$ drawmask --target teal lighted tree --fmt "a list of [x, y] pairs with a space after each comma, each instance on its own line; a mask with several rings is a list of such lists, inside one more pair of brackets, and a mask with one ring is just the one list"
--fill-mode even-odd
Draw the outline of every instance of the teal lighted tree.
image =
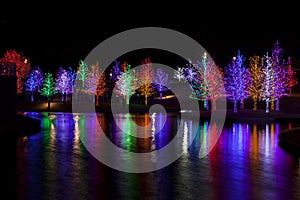
[[88, 76], [88, 64], [82, 60], [80, 60], [79, 63], [78, 74], [78, 78], [82, 83], [82, 89], [86, 88], [85, 87], [85, 82]]

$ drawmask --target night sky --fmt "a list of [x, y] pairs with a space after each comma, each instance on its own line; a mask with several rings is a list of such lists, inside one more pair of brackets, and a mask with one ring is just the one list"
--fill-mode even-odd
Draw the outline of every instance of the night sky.
[[[236, 53], [239, 48], [244, 56], [261, 55], [271, 51], [276, 40], [278, 40], [286, 56], [291, 56], [295, 61], [300, 59], [300, 31], [297, 30], [296, 21], [291, 22], [289, 18], [278, 17], [274, 18], [267, 14], [262, 16], [254, 15], [255, 12], [248, 12], [240, 11], [229, 16], [227, 12], [223, 12], [213, 16], [205, 14], [197, 14], [192, 8], [189, 14], [177, 11], [172, 11], [168, 14], [152, 12], [149, 14], [139, 11], [135, 15], [127, 16], [126, 11], [116, 11], [112, 8], [109, 14], [104, 14], [100, 12], [95, 13], [81, 13], [80, 10], [72, 10], [68, 12], [56, 11], [44, 13], [44, 11], [35, 12], [32, 16], [24, 14], [17, 17], [11, 17], [11, 13], [1, 13], [0, 23], [1, 27], [0, 46], [0, 56], [2, 56], [7, 49], [15, 49], [21, 52], [30, 59], [32, 65], [50, 69], [60, 66], [74, 66], [78, 65], [78, 61], [85, 58], [91, 50], [104, 40], [113, 35], [132, 28], [143, 27], [161, 27], [173, 29], [190, 36], [205, 48], [219, 66], [227, 65]], [[120, 13], [114, 18], [109, 18], [107, 15], [116, 15], [116, 12]], [[149, 17], [149, 15], [156, 15], [156, 18]], [[294, 17], [289, 15], [290, 19]], [[139, 59], [137, 63], [142, 62]]]

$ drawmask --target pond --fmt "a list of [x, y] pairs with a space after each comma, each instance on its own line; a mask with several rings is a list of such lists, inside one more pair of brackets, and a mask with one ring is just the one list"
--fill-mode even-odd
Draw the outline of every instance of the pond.
[[[280, 124], [276, 123], [264, 124], [231, 123], [225, 125], [216, 143], [206, 156], [199, 158], [200, 148], [205, 148], [208, 131], [210, 125], [208, 121], [201, 122], [195, 138], [191, 138], [194, 123], [188, 119], [182, 119], [177, 115], [169, 114], [163, 117], [161, 113], [150, 114], [119, 114], [114, 117], [103, 114], [94, 115], [75, 113], [50, 113], [28, 112], [27, 115], [41, 120], [41, 131], [37, 134], [18, 138], [16, 148], [17, 153], [16, 166], [16, 190], [18, 199], [200, 199], [263, 199], [300, 199], [300, 175], [299, 158], [282, 149], [278, 144], [278, 135], [280, 131], [298, 126], [298, 124]], [[154, 171], [142, 173], [132, 173], [120, 171], [100, 162], [86, 147], [81, 137], [97, 141], [97, 137], [94, 133], [98, 132], [97, 122], [112, 143], [120, 148], [131, 152], [140, 153], [152, 152], [163, 148], [172, 141], [176, 142], [178, 148], [182, 150], [182, 155], [177, 160], [162, 168]], [[129, 134], [136, 131], [130, 120], [141, 126], [148, 127], [144, 129], [151, 137], [143, 138], [137, 138]], [[130, 159], [124, 155], [119, 155], [125, 164]], [[183, 132], [183, 137], [176, 137], [177, 130]], [[95, 142], [95, 148], [101, 148], [101, 143]], [[183, 128], [177, 128], [181, 119], [183, 123]], [[159, 123], [164, 123], [163, 127]]]

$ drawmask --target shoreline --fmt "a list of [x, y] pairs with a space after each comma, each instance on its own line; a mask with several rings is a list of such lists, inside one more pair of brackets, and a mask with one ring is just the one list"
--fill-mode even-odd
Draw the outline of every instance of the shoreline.
[[[270, 111], [270, 113], [267, 113], [263, 110], [241, 109], [236, 113], [233, 112], [232, 109], [226, 109], [226, 122], [237, 122], [260, 123], [283, 122], [295, 122], [300, 121], [300, 113], [296, 109], [292, 112], [282, 111]], [[47, 110], [47, 102], [23, 102], [17, 104], [17, 111], [20, 112], [65, 112], [72, 113], [72, 104], [68, 103], [64, 104], [63, 102], [51, 102], [50, 110]], [[138, 104], [130, 104], [129, 109], [129, 113], [147, 113], [151, 105], [146, 106]], [[100, 113], [106, 113], [111, 114], [111, 104], [107, 103], [103, 103], [98, 106], [95, 106], [95, 112]], [[200, 110], [200, 119], [209, 120], [211, 119], [211, 110]], [[180, 114], [178, 107], [169, 105], [164, 107], [167, 113], [175, 113]], [[116, 111], [121, 113], [124, 112], [124, 108], [119, 105], [114, 105]], [[86, 107], [83, 103], [78, 112], [83, 113], [87, 111]], [[193, 117], [194, 113], [192, 109], [183, 115]], [[214, 116], [218, 117], [218, 112], [224, 113], [224, 110], [217, 110], [212, 112], [214, 112]]]

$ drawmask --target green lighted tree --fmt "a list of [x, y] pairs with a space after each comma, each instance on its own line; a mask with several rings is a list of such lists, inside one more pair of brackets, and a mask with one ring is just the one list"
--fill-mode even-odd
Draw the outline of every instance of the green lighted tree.
[[51, 97], [55, 94], [57, 93], [55, 86], [55, 82], [53, 77], [51, 73], [46, 73], [45, 75], [45, 79], [43, 85], [41, 89], [41, 95], [46, 96], [48, 100], [48, 105], [47, 110], [51, 109], [50, 108], [50, 105]]

